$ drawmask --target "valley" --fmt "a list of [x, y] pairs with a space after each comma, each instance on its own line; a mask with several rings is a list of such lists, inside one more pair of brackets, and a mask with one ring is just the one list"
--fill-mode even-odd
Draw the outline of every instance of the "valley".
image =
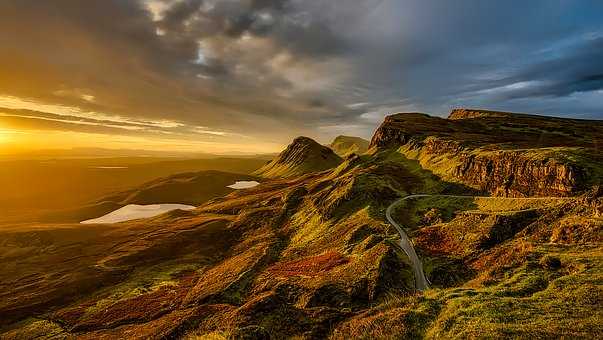
[[[0, 197], [0, 204], [3, 208], [0, 218], [0, 225], [28, 222], [77, 222], [86, 219], [100, 216], [128, 204], [180, 203], [185, 204], [198, 204], [211, 198], [224, 195], [232, 190], [225, 187], [239, 180], [252, 180], [257, 178], [248, 174], [265, 164], [266, 160], [262, 157], [183, 159], [144, 157], [113, 158], [103, 157], [82, 159], [0, 160], [0, 184], [4, 189]], [[196, 176], [186, 172], [200, 172]]]
[[[603, 159], [599, 146], [603, 137], [603, 122], [574, 120], [479, 110], [454, 110], [448, 119], [416, 113], [400, 113], [386, 117], [368, 145], [360, 139], [339, 138], [327, 147], [307, 137], [296, 138], [280, 155], [245, 172], [228, 169], [198, 169], [188, 173], [163, 175], [110, 194], [100, 193], [87, 205], [64, 210], [46, 221], [3, 225], [0, 232], [0, 338], [99, 339], [132, 338], [234, 339], [467, 338], [593, 338], [602, 333], [603, 275]], [[77, 223], [132, 204], [189, 203], [187, 210], [176, 209], [152, 217], [107, 224]]]

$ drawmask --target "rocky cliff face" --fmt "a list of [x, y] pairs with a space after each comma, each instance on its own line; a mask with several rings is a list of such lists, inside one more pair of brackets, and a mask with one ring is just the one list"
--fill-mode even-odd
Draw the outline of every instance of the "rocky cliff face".
[[415, 113], [393, 115], [386, 118], [373, 137], [371, 143], [371, 148], [380, 149], [397, 148], [408, 157], [418, 160], [422, 166], [447, 180], [457, 182], [499, 196], [523, 197], [530, 196], [569, 196], [586, 189], [591, 185], [601, 182], [601, 153], [597, 148], [603, 136], [603, 123], [599, 121], [584, 121], [496, 112], [458, 109], [452, 112], [448, 120]]
[[333, 152], [330, 148], [326, 147], [307, 137], [298, 137], [282, 152], [273, 160], [257, 171], [256, 174], [261, 176], [270, 178], [283, 177], [293, 177], [302, 175], [307, 173], [326, 170], [336, 166], [342, 162], [342, 159]]
[[570, 163], [562, 163], [553, 159], [539, 160], [535, 161], [522, 155], [521, 152], [502, 152], [488, 155], [462, 154], [460, 158], [461, 164], [453, 170], [453, 175], [464, 182], [475, 184], [481, 189], [489, 192], [497, 196], [519, 197], [542, 196], [566, 196], [574, 194], [583, 189], [584, 175], [582, 169]]

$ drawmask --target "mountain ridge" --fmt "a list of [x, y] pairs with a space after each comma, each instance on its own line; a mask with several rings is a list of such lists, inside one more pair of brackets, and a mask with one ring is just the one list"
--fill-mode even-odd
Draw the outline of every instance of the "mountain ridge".
[[492, 111], [482, 112], [455, 110], [449, 120], [418, 113], [401, 113], [388, 116], [374, 134], [370, 145], [374, 150], [396, 148], [406, 157], [419, 161], [423, 167], [448, 180], [455, 181], [498, 196], [527, 196], [572, 195], [601, 182], [603, 174], [600, 166], [603, 156], [597, 151], [603, 140], [603, 121], [587, 121], [522, 114], [503, 113]]

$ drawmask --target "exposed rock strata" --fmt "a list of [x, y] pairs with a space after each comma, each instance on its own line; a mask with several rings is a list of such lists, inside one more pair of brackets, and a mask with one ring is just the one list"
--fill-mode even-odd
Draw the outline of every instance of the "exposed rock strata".
[[[465, 110], [454, 110], [448, 120], [417, 113], [407, 113], [388, 116], [372, 138], [371, 149], [384, 149], [399, 148], [406, 157], [418, 160], [423, 167], [448, 180], [462, 183], [471, 187], [500, 196], [522, 197], [531, 196], [568, 196], [584, 190], [600, 181], [600, 169], [603, 158], [598, 147], [603, 139], [603, 121], [584, 121], [487, 111]], [[587, 159], [586, 166], [580, 161], [583, 157]], [[568, 126], [572, 133], [568, 134]]]

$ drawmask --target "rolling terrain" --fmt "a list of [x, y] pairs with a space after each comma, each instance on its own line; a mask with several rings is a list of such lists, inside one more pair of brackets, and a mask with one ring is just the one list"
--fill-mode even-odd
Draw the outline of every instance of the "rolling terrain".
[[[101, 198], [136, 188], [156, 179], [180, 173], [213, 170], [232, 173], [249, 174], [266, 162], [265, 158], [220, 158], [182, 159], [143, 157], [113, 158], [100, 158], [13, 160], [0, 161], [0, 185], [3, 189], [0, 195], [0, 205], [2, 209], [0, 216], [0, 224], [40, 221], [52, 217], [54, 221], [64, 212], [79, 210], [86, 206], [95, 207]], [[117, 206], [107, 202], [105, 210]], [[116, 198], [104, 201], [117, 203]]]
[[[212, 199], [191, 211], [176, 210], [150, 219], [103, 225], [81, 225], [66, 223], [21, 225], [0, 230], [0, 337], [5, 339], [78, 337], [83, 339], [148, 338], [222, 339], [255, 338], [349, 339], [360, 338], [595, 338], [603, 332], [600, 307], [603, 303], [603, 193], [599, 186], [601, 169], [599, 144], [603, 123], [471, 110], [443, 119], [420, 114], [398, 114], [387, 117], [373, 137], [367, 154], [349, 154], [343, 160], [329, 149], [305, 137], [297, 139], [281, 154], [254, 174], [265, 178], [259, 186]], [[417, 285], [416, 263], [401, 245], [400, 225], [411, 242], [429, 286]], [[585, 135], [568, 136], [567, 126]]]
[[228, 187], [238, 181], [249, 181], [260, 180], [256, 176], [211, 170], [197, 172], [183, 173], [157, 179], [143, 184], [135, 188], [105, 196], [92, 203], [73, 209], [58, 210], [40, 217], [43, 222], [77, 222], [100, 216], [130, 204], [147, 205], [151, 204], [172, 203], [176, 202], [180, 204], [193, 205], [198, 205], [211, 199], [227, 195], [236, 190]]

